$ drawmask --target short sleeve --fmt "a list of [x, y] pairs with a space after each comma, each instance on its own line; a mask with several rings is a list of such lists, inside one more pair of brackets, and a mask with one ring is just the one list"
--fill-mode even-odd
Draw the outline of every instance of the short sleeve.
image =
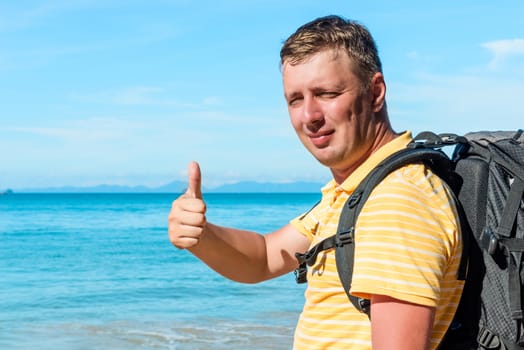
[[459, 266], [448, 266], [452, 255], [458, 251], [459, 237], [452, 201], [441, 180], [432, 173], [428, 173], [422, 165], [415, 165], [401, 169], [387, 177], [372, 193], [361, 212], [356, 227], [354, 272], [351, 293], [361, 297], [368, 298], [373, 294], [387, 295], [397, 299], [429, 306], [435, 306], [440, 297], [442, 282], [449, 269], [455, 269]]

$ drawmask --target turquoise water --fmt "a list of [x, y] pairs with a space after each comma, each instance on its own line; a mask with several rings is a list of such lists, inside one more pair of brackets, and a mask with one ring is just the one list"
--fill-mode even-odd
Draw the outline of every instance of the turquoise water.
[[[287, 349], [291, 347], [293, 329], [303, 302], [304, 285], [296, 285], [292, 274], [256, 285], [237, 284], [220, 277], [187, 252], [173, 247], [167, 237], [167, 216], [174, 196], [167, 194], [13, 194], [0, 197], [0, 349]], [[270, 232], [311, 207], [320, 197], [314, 194], [210, 194], [205, 197], [208, 208], [207, 220], [219, 224], [265, 232]]]

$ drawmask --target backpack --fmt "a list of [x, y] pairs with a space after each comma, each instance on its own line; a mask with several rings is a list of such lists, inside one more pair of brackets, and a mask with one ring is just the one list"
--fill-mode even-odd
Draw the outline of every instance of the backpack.
[[[342, 210], [336, 234], [323, 240], [306, 252], [296, 254], [300, 266], [295, 272], [297, 283], [306, 283], [307, 266], [314, 265], [317, 255], [324, 250], [334, 248], [338, 273], [345, 292], [355, 307], [369, 315], [371, 302], [353, 296], [349, 293], [353, 268], [355, 224], [359, 213], [374, 187], [391, 172], [410, 163], [423, 163], [446, 182], [452, 191], [458, 211], [463, 240], [463, 252], [457, 278], [465, 281], [462, 297], [452, 322], [438, 350], [471, 350], [490, 349], [511, 350], [524, 349], [524, 313], [523, 309], [524, 267], [524, 134], [522, 130], [510, 132], [475, 132], [460, 136], [453, 134], [438, 134], [423, 132], [416, 136], [406, 149], [400, 150], [383, 161], [364, 179], [349, 197]], [[442, 151], [443, 146], [455, 146], [451, 157]]]

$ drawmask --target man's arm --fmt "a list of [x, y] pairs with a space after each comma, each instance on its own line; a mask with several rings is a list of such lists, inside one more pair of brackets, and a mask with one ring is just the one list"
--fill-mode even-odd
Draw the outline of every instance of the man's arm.
[[308, 240], [291, 226], [287, 225], [280, 229], [267, 235], [263, 235], [253, 232], [221, 227], [208, 223], [199, 244], [189, 249], [192, 253], [217, 272], [230, 279], [245, 283], [255, 283], [276, 277], [294, 270], [299, 265], [293, 254], [307, 250], [309, 244]]
[[308, 239], [297, 231], [291, 225], [287, 225], [272, 233], [263, 235], [254, 232], [218, 226], [207, 222], [205, 217], [206, 207], [202, 199], [201, 186], [201, 176], [198, 164], [193, 162], [189, 169], [189, 183], [188, 190], [176, 200], [173, 203], [169, 218], [169, 238], [176, 247], [188, 250], [217, 272], [228, 278], [239, 282], [252, 283], [263, 281], [289, 272], [296, 268], [298, 264], [293, 254], [307, 250], [309, 243]]
[[386, 296], [380, 295], [371, 295], [371, 316], [372, 338], [372, 350], [425, 350], [429, 349], [431, 333], [434, 319], [435, 308], [406, 302]]

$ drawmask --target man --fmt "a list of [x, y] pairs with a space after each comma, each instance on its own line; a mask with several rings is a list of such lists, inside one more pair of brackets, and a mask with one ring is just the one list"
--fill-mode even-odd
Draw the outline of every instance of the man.
[[[246, 283], [256, 283], [293, 271], [298, 265], [294, 253], [303, 252], [324, 238], [334, 234], [343, 204], [365, 175], [384, 158], [407, 145], [411, 139], [409, 132], [396, 134], [390, 125], [385, 101], [386, 87], [380, 61], [374, 41], [367, 29], [358, 23], [335, 16], [328, 16], [306, 23], [287, 39], [281, 50], [281, 62], [284, 92], [292, 125], [305, 148], [322, 164], [331, 170], [333, 178], [322, 190], [322, 200], [314, 209], [278, 230], [266, 235], [218, 226], [206, 221], [206, 209], [200, 188], [201, 174], [197, 163], [190, 163], [188, 191], [173, 202], [169, 218], [169, 235], [175, 247], [187, 249], [220, 274], [233, 280]], [[461, 294], [463, 283], [456, 278], [461, 252], [461, 243], [454, 206], [446, 186], [421, 163], [398, 169], [376, 187], [363, 209], [356, 226], [355, 263], [351, 293], [371, 300], [371, 317], [356, 310], [348, 300], [337, 275], [333, 249], [320, 254], [315, 265], [309, 269], [305, 304], [295, 332], [294, 349], [369, 349], [408, 350], [435, 349], [449, 326]]]

